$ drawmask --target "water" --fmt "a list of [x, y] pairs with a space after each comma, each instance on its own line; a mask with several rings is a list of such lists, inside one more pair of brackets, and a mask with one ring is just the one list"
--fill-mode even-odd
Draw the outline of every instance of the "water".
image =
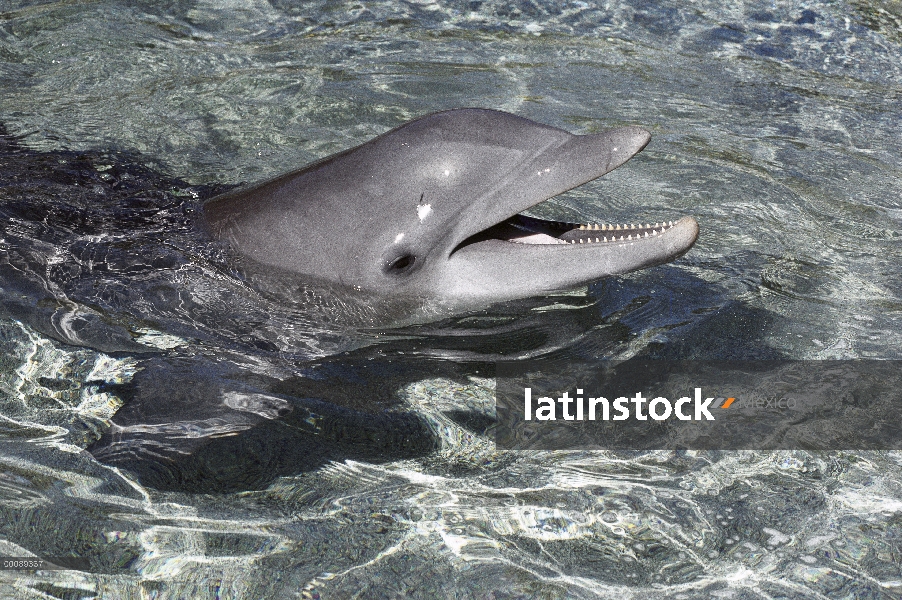
[[[898, 452], [502, 452], [485, 432], [493, 417], [493, 361], [501, 357], [898, 359], [902, 318], [900, 156], [902, 149], [902, 11], [896, 1], [727, 4], [718, 3], [370, 2], [191, 2], [1, 3], [0, 10], [0, 120], [15, 140], [3, 137], [0, 346], [0, 556], [87, 556], [88, 572], [0, 572], [2, 596], [74, 598], [441, 597], [478, 598], [894, 598], [902, 593], [899, 551], [902, 473]], [[534, 210], [560, 219], [633, 222], [696, 216], [703, 230], [697, 246], [677, 263], [605, 281], [572, 293], [518, 302], [477, 314], [404, 329], [367, 328], [367, 307], [307, 289], [292, 301], [263, 293], [237, 271], [227, 249], [204, 240], [195, 221], [198, 202], [233, 184], [260, 179], [356, 144], [421, 114], [458, 106], [494, 107], [582, 134], [629, 123], [646, 126], [654, 138], [643, 154], [608, 176]], [[99, 441], [112, 451], [103, 464], [84, 451]], [[275, 419], [286, 397], [297, 403], [291, 414]], [[111, 418], [121, 426], [118, 445], [108, 436]]]

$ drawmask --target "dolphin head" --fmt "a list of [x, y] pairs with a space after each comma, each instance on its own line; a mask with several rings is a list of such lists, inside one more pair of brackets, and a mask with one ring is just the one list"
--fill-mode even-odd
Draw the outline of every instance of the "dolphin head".
[[698, 235], [698, 225], [692, 217], [665, 224], [593, 226], [536, 219], [518, 214], [538, 203], [601, 176], [627, 161], [647, 145], [651, 134], [639, 127], [624, 127], [590, 135], [576, 135], [503, 112], [481, 109], [458, 109], [429, 115], [405, 124], [370, 141], [263, 183], [214, 198], [203, 207], [206, 220], [214, 236], [228, 241], [240, 254], [265, 265], [378, 295], [430, 299], [450, 307], [463, 309], [580, 286], [601, 278], [671, 261], [689, 250]]

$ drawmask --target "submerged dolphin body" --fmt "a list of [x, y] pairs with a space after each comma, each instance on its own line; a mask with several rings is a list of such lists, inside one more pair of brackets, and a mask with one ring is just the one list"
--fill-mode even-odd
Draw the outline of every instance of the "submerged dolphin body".
[[258, 263], [385, 298], [419, 298], [455, 310], [467, 310], [500, 301], [528, 297], [579, 286], [602, 278], [672, 261], [690, 249], [698, 236], [698, 225], [691, 216], [670, 224], [592, 226], [543, 220], [518, 215], [521, 211], [609, 172], [645, 148], [651, 135], [639, 127], [624, 127], [590, 135], [577, 135], [496, 110], [458, 109], [418, 118], [363, 144], [274, 179], [216, 197], [204, 206], [205, 217], [214, 237], [228, 241], [241, 254]]

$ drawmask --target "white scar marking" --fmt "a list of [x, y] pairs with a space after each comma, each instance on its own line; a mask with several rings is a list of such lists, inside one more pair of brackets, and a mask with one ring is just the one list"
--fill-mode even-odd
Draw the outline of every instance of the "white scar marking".
[[399, 243], [403, 239], [405, 234], [402, 232], [397, 235], [394, 241], [394, 243]]
[[421, 222], [427, 218], [432, 212], [431, 204], [426, 204], [424, 205], [418, 205], [417, 209], [417, 213], [419, 218]]

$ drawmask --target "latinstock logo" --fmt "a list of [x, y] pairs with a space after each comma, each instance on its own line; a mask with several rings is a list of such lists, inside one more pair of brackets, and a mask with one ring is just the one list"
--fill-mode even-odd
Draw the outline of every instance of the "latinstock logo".
[[497, 411], [496, 442], [500, 448], [519, 449], [589, 448], [635, 450], [686, 449], [772, 449], [839, 450], [902, 449], [902, 422], [897, 418], [902, 406], [902, 364], [895, 361], [648, 361], [593, 361], [498, 363], [497, 368], [496, 404]]
[[535, 401], [535, 411], [533, 411], [532, 389], [528, 387], [524, 389], [524, 420], [529, 421], [533, 419], [544, 421], [556, 420], [559, 413], [565, 421], [602, 420], [624, 421], [631, 417], [638, 421], [654, 420], [663, 421], [673, 417], [682, 421], [716, 420], [709, 410], [713, 405], [723, 409], [729, 408], [737, 398], [721, 398], [708, 397], [703, 399], [702, 388], [694, 388], [694, 397], [684, 396], [672, 403], [668, 398], [660, 396], [649, 399], [638, 392], [632, 397], [620, 396], [611, 401], [602, 396], [584, 398], [584, 390], [577, 387], [575, 397], [571, 397], [566, 390], [556, 401], [550, 397], [538, 397]]

